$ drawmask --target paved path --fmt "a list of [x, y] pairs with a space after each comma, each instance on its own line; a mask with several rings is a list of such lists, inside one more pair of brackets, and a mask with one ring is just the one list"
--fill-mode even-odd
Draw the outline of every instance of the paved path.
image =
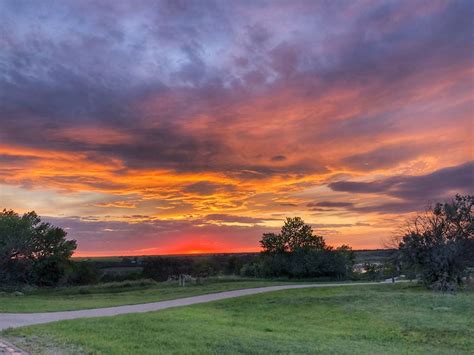
[[56, 312], [34, 313], [0, 313], [0, 330], [37, 324], [48, 323], [62, 320], [84, 318], [111, 316], [133, 313], [141, 313], [160, 310], [174, 307], [178, 307], [209, 302], [242, 296], [251, 295], [275, 291], [291, 289], [330, 287], [372, 285], [382, 284], [385, 283], [366, 282], [362, 283], [343, 283], [321, 284], [288, 285], [243, 289], [202, 295], [172, 300], [141, 304], [120, 306], [104, 308], [81, 310]]

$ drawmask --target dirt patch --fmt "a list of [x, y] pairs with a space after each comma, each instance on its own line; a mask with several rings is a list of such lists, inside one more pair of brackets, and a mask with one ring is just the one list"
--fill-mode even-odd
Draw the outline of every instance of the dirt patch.
[[29, 354], [25, 351], [17, 347], [11, 343], [5, 340], [0, 338], [0, 355], [25, 355]]
[[[34, 336], [26, 337], [19, 337], [9, 336], [8, 341], [15, 344], [23, 349], [19, 354], [24, 355], [71, 355], [76, 354], [80, 355], [88, 353], [80, 347], [72, 347], [65, 344], [59, 344], [50, 339], [43, 337]], [[0, 349], [0, 354], [4, 355], [1, 351]], [[0, 339], [0, 344], [2, 341]], [[7, 354], [11, 353], [4, 353]]]

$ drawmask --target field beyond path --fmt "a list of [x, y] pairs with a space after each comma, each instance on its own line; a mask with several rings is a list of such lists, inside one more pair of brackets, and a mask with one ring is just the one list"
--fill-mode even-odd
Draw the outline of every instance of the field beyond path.
[[185, 306], [237, 297], [290, 289], [314, 288], [321, 287], [362, 286], [360, 285], [375, 285], [378, 283], [370, 282], [365, 283], [347, 283], [313, 284], [287, 285], [263, 287], [244, 289], [222, 292], [158, 302], [93, 309], [58, 312], [30, 313], [0, 313], [0, 330], [38, 324], [48, 323], [57, 321], [81, 318], [90, 318], [112, 316], [133, 313], [142, 313], [161, 310], [169, 308]]

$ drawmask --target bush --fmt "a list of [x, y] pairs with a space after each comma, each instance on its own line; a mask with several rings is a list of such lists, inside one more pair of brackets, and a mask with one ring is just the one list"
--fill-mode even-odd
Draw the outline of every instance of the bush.
[[256, 263], [254, 262], [250, 262], [252, 263], [245, 264], [241, 267], [240, 271], [240, 275], [244, 277], [255, 277], [259, 276], [259, 271]]
[[160, 281], [165, 281], [169, 278], [177, 278], [181, 274], [187, 274], [196, 277], [208, 277], [222, 275], [237, 275], [241, 274], [241, 270], [244, 265], [256, 259], [256, 254], [244, 254], [240, 255], [219, 255], [205, 256], [183, 257], [150, 257], [145, 259], [143, 263], [143, 276], [151, 278]]
[[159, 281], [165, 281], [171, 278], [177, 278], [181, 274], [193, 274], [194, 261], [188, 258], [168, 257], [150, 257], [145, 259], [143, 267], [143, 275], [154, 280]]
[[415, 269], [424, 284], [429, 288], [442, 291], [453, 291], [462, 284], [468, 267], [474, 261], [474, 227], [472, 209], [474, 202], [474, 196], [457, 196], [450, 202], [437, 204], [423, 215], [419, 215], [412, 223], [408, 224], [407, 231], [403, 236], [399, 246], [402, 257], [405, 264]]
[[71, 262], [71, 269], [68, 276], [67, 283], [71, 285], [80, 285], [97, 284], [101, 277], [101, 273], [99, 269], [93, 264], [88, 262]]
[[115, 273], [109, 272], [105, 272], [101, 277], [100, 281], [105, 283], [110, 282], [118, 282], [131, 281], [143, 279], [143, 275], [144, 276], [142, 272]]

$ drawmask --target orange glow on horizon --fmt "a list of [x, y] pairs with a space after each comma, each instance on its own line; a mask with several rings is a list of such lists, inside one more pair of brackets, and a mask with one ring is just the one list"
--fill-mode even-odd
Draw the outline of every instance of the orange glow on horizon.
[[124, 251], [111, 253], [103, 252], [76, 252], [73, 254], [73, 258], [102, 257], [127, 256], [162, 256], [185, 255], [219, 254], [257, 253], [262, 250], [259, 248], [247, 248], [241, 249], [237, 248], [225, 248], [221, 249], [211, 248], [208, 249], [201, 247], [194, 249], [175, 249], [166, 251], [159, 248], [151, 248], [147, 251], [142, 252], [136, 251], [128, 252], [130, 251]]

